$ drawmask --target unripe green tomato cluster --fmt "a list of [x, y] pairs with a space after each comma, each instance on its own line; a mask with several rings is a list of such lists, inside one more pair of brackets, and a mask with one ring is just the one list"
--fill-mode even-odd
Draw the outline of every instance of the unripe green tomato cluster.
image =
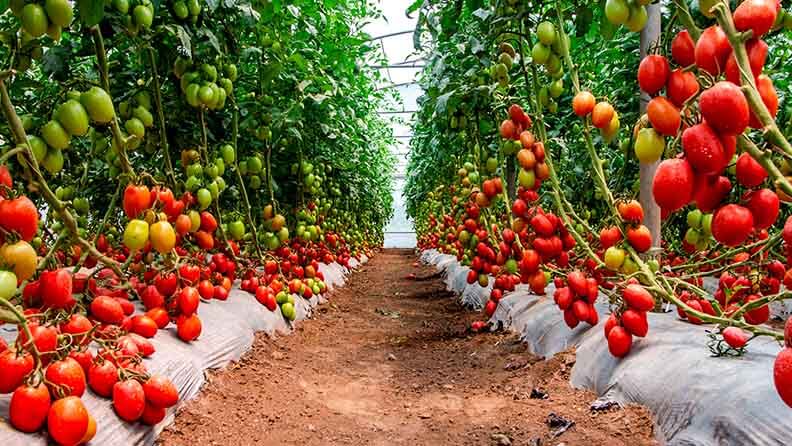
[[685, 242], [696, 247], [694, 248], [699, 251], [706, 250], [710, 245], [712, 238], [711, 226], [713, 217], [712, 213], [705, 214], [697, 208], [687, 213], [687, 221], [688, 229], [685, 235]]
[[303, 241], [318, 241], [322, 233], [322, 228], [317, 223], [317, 216], [315, 212], [305, 209], [301, 209], [297, 214], [297, 223], [294, 236]]
[[154, 118], [151, 109], [151, 99], [149, 93], [145, 91], [140, 91], [134, 95], [133, 99], [129, 101], [124, 101], [119, 104], [119, 114], [121, 118], [125, 120], [124, 124], [124, 128], [129, 135], [135, 137], [128, 142], [127, 149], [133, 150], [139, 147], [145, 136], [147, 128], [153, 127], [154, 123]]
[[[110, 96], [102, 89], [98, 87], [93, 87], [87, 91], [82, 93], [72, 91], [67, 94], [67, 100], [59, 105], [54, 111], [50, 120], [40, 127], [39, 136], [33, 135], [28, 135], [28, 142], [38, 163], [48, 172], [54, 175], [62, 170], [64, 163], [63, 151], [69, 148], [72, 136], [85, 136], [91, 129], [90, 124], [91, 120], [98, 124], [107, 124], [115, 114]], [[26, 130], [32, 130], [32, 122], [29, 118], [22, 121]], [[20, 163], [24, 163], [24, 157], [19, 156]]]
[[150, 0], [105, 0], [121, 17], [122, 22], [130, 35], [136, 35], [141, 31], [151, 28], [154, 17], [154, 6]]
[[43, 2], [38, 2], [22, 0], [11, 0], [9, 6], [12, 12], [20, 21], [23, 34], [23, 40], [25, 40], [24, 34], [32, 38], [37, 38], [46, 34], [54, 40], [59, 41], [62, 29], [69, 26], [73, 19], [73, 8], [71, 3], [66, 0], [46, 0]]
[[248, 178], [248, 186], [254, 190], [258, 190], [262, 188], [264, 184], [264, 180], [267, 176], [267, 173], [263, 158], [257, 154], [254, 154], [239, 162], [239, 173]]
[[[645, 26], [648, 20], [648, 13], [646, 7], [652, 0], [607, 0], [605, 4], [605, 14], [608, 21], [615, 26], [623, 25], [632, 32], [640, 32]], [[702, 4], [707, 1], [713, 2], [715, 0], [702, 0]]]
[[220, 62], [214, 64], [204, 63], [199, 66], [194, 65], [191, 60], [179, 57], [174, 63], [173, 71], [180, 80], [180, 87], [188, 104], [196, 108], [206, 108], [212, 110], [219, 110], [224, 108], [227, 97], [233, 94], [233, 83], [237, 77], [237, 69], [235, 64], [224, 64]]
[[172, 2], [171, 7], [174, 17], [179, 20], [188, 20], [193, 24], [197, 23], [199, 17], [202, 9], [201, 0], [176, 0]]
[[[222, 154], [222, 147], [221, 153], [205, 165], [200, 163], [200, 156], [196, 150], [187, 150], [182, 153], [182, 163], [185, 167], [185, 171], [187, 178], [185, 185], [186, 189], [196, 194], [196, 198], [199, 205], [200, 210], [206, 210], [212, 203], [218, 199], [220, 193], [226, 189], [226, 182], [223, 177], [226, 170], [226, 163]], [[233, 147], [231, 150], [233, 155]]]
[[551, 22], [546, 21], [539, 24], [537, 28], [537, 42], [532, 49], [531, 56], [534, 64], [544, 67], [551, 79], [548, 84], [541, 87], [538, 93], [539, 104], [553, 114], [558, 111], [558, 105], [555, 99], [559, 98], [564, 92], [563, 76], [564, 72], [562, 60], [569, 49], [569, 37], [564, 33], [559, 33]]
[[512, 45], [507, 42], [502, 42], [499, 46], [500, 54], [497, 63], [496, 63], [490, 67], [490, 75], [493, 81], [497, 82], [501, 88], [506, 88], [509, 86], [510, 78], [509, 72], [512, 67], [516, 53]]

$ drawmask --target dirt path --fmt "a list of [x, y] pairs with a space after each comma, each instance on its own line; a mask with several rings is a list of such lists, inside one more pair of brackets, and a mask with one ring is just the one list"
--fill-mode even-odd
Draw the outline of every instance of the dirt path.
[[[571, 351], [546, 362], [531, 356], [513, 336], [506, 334], [471, 335], [466, 329], [477, 316], [459, 308], [431, 267], [414, 267], [415, 256], [409, 251], [387, 250], [350, 277], [348, 286], [330, 294], [331, 303], [320, 307], [316, 319], [299, 324], [295, 334], [274, 339], [259, 335], [250, 353], [226, 370], [212, 374], [200, 397], [180, 412], [175, 423], [161, 435], [161, 445], [483, 445], [586, 445], [631, 446], [654, 445], [651, 417], [645, 409], [634, 407], [593, 413], [589, 407], [596, 395], [571, 389], [568, 380], [575, 354]], [[560, 418], [575, 424], [561, 433]], [[407, 280], [410, 271], [426, 280]]]

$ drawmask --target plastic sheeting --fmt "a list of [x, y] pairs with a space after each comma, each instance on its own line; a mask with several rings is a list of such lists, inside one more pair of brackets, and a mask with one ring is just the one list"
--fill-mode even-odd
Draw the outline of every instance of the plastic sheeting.
[[[739, 358], [713, 358], [708, 348], [707, 326], [697, 326], [679, 321], [675, 313], [648, 314], [650, 330], [646, 339], [635, 338], [631, 353], [622, 360], [609, 354], [601, 324], [593, 327], [583, 323], [571, 331], [551, 298], [533, 295], [525, 286], [520, 287], [502, 299], [490, 322], [519, 333], [531, 352], [541, 357], [549, 357], [570, 347], [576, 347], [576, 362], [572, 370], [571, 383], [574, 387], [590, 389], [605, 399], [643, 405], [654, 413], [658, 440], [670, 446], [764, 446], [792, 444], [792, 411], [777, 395], [773, 382], [773, 360], [781, 348], [775, 341], [761, 338], [752, 341], [746, 354]], [[446, 271], [457, 271], [448, 265], [439, 266], [445, 256], [432, 252], [424, 252], [421, 259]], [[607, 315], [608, 307], [602, 295], [601, 301], [596, 306], [602, 322]], [[547, 289], [547, 295], [552, 296], [554, 289], [551, 284]], [[713, 285], [710, 280], [705, 286], [710, 290]]]
[[435, 265], [439, 271], [443, 271], [444, 281], [448, 290], [457, 294], [461, 303], [466, 307], [476, 310], [482, 309], [488, 300], [493, 287], [492, 280], [490, 280], [487, 287], [481, 287], [478, 283], [470, 284], [467, 283], [467, 275], [471, 268], [461, 265], [454, 256], [440, 253], [434, 250], [426, 250], [421, 256], [420, 260], [425, 263]]
[[[230, 292], [227, 301], [210, 301], [201, 303], [198, 313], [202, 321], [202, 333], [198, 340], [188, 344], [178, 339], [173, 326], [168, 328], [169, 335], [161, 333], [151, 340], [156, 348], [156, 353], [144, 362], [150, 373], [168, 376], [178, 389], [180, 398], [179, 406], [196, 397], [205, 381], [204, 370], [220, 368], [238, 359], [251, 348], [256, 332], [265, 332], [271, 335], [288, 333], [291, 329], [278, 308], [273, 313], [257, 302], [254, 296], [237, 288], [238, 284]], [[121, 421], [114, 413], [111, 400], [98, 397], [87, 390], [82, 399], [88, 409], [97, 421], [98, 429], [95, 439], [90, 443], [100, 445], [151, 445], [162, 430], [173, 421], [177, 407], [168, 411], [166, 419], [153, 428], [139, 423], [132, 424]], [[4, 446], [44, 446], [48, 443], [42, 434], [25, 434], [14, 430], [6, 420], [11, 395], [0, 395], [0, 444]], [[320, 264], [319, 269], [325, 276], [325, 282], [330, 289], [342, 286], [349, 270], [341, 265], [335, 264]], [[316, 296], [309, 300], [295, 298], [297, 320], [304, 320], [310, 316], [314, 307], [324, 301], [324, 297]], [[16, 337], [16, 328], [0, 327], [0, 336], [11, 343]], [[356, 267], [369, 260], [364, 257], [360, 261], [350, 262], [350, 266]]]

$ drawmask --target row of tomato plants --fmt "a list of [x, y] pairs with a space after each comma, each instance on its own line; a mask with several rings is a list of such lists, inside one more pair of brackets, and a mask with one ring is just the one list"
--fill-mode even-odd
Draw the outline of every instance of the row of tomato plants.
[[[646, 112], [630, 131], [633, 153], [641, 164], [659, 163], [651, 184], [652, 206], [658, 205], [664, 220], [685, 209], [688, 229], [682, 241], [655, 248], [642, 205], [629, 194], [612, 192], [598, 143], [607, 151], [622, 127], [618, 110], [603, 93], [589, 91], [579, 82], [578, 69], [570, 54], [571, 11], [558, 2], [540, 9], [515, 6], [486, 14], [479, 10], [471, 21], [489, 23], [496, 56], [480, 59], [491, 79], [472, 79], [496, 100], [454, 113], [450, 127], [458, 130], [461, 111], [474, 123], [462, 129], [463, 152], [447, 167], [454, 172], [428, 193], [416, 213], [420, 247], [450, 254], [471, 268], [466, 281], [485, 287], [494, 281], [484, 312], [492, 317], [502, 297], [522, 282], [540, 296], [551, 281], [554, 285], [553, 298], [569, 328], [600, 323], [594, 303], [604, 293], [612, 309], [602, 327], [612, 356], [627, 357], [635, 339], [649, 335], [647, 313], [675, 305], [681, 319], [694, 324], [713, 324], [708, 345], [712, 353], [720, 356], [743, 355], [751, 340], [764, 335], [783, 343], [773, 371], [775, 386], [784, 402], [792, 407], [792, 322], [782, 332], [768, 326], [771, 303], [791, 298], [792, 270], [788, 254], [792, 241], [792, 221], [777, 225], [782, 203], [790, 201], [790, 184], [784, 173], [791, 154], [789, 142], [774, 121], [780, 103], [770, 77], [763, 73], [769, 47], [762, 39], [769, 33], [783, 31], [785, 13], [776, 0], [745, 0], [732, 11], [728, 2], [709, 2], [707, 28], [701, 31], [684, 1], [668, 5], [681, 20], [666, 29], [674, 37], [660, 40], [634, 70], [641, 92], [649, 96]], [[589, 157], [594, 184], [611, 215], [594, 224], [580, 217], [581, 210], [571, 203], [553, 165], [569, 150], [548, 132], [548, 97], [559, 98], [565, 81], [572, 84], [569, 107], [580, 121], [580, 147]], [[481, 115], [506, 116], [496, 131], [483, 131]], [[719, 280], [714, 295], [703, 288], [706, 277]], [[480, 331], [487, 323], [479, 321], [472, 328]], [[474, 69], [456, 74], [465, 80]]]
[[[3, 4], [4, 58], [10, 65], [0, 73], [1, 108], [7, 124], [1, 129], [5, 144], [0, 159], [0, 323], [16, 325], [19, 335], [9, 344], [0, 339], [0, 393], [11, 394], [8, 418], [12, 427], [27, 434], [45, 429], [51, 441], [62, 446], [88, 443], [101, 428], [80, 399], [89, 391], [109, 399], [122, 421], [157, 425], [180, 397], [169, 378], [148, 371], [144, 359], [156, 354], [152, 340], [174, 323], [176, 336], [187, 343], [200, 340], [202, 302], [229, 300], [234, 282], [269, 310], [295, 320], [295, 299], [308, 299], [328, 291], [319, 265], [336, 262], [344, 266], [381, 245], [383, 225], [390, 216], [390, 183], [387, 126], [375, 113], [379, 103], [374, 72], [361, 67], [370, 57], [362, 35], [349, 39], [356, 23], [374, 13], [365, 2], [339, 1], [332, 5], [298, 2], [273, 3], [122, 0], [107, 2], [48, 0], [44, 2], [21, 0]], [[320, 30], [309, 24], [320, 21], [327, 25]]]

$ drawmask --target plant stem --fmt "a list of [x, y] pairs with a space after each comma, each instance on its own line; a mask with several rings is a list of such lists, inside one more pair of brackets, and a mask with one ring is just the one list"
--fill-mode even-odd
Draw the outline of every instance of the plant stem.
[[[109, 75], [107, 57], [103, 39], [98, 25], [91, 28], [92, 32], [102, 85], [107, 94], [110, 95]], [[131, 179], [135, 179], [135, 173], [128, 158], [126, 150], [127, 138], [124, 137], [119, 126], [118, 119], [114, 108], [114, 115], [110, 124], [111, 132], [116, 142], [117, 147], [122, 169]]]
[[147, 47], [147, 54], [151, 68], [155, 102], [157, 110], [159, 124], [160, 142], [162, 151], [166, 164], [166, 173], [172, 186], [176, 186], [176, 179], [169, 151], [169, 145], [167, 135], [166, 123], [164, 113], [164, 108], [162, 104], [161, 89], [159, 78], [157, 71], [156, 61], [154, 52], [151, 47]]

